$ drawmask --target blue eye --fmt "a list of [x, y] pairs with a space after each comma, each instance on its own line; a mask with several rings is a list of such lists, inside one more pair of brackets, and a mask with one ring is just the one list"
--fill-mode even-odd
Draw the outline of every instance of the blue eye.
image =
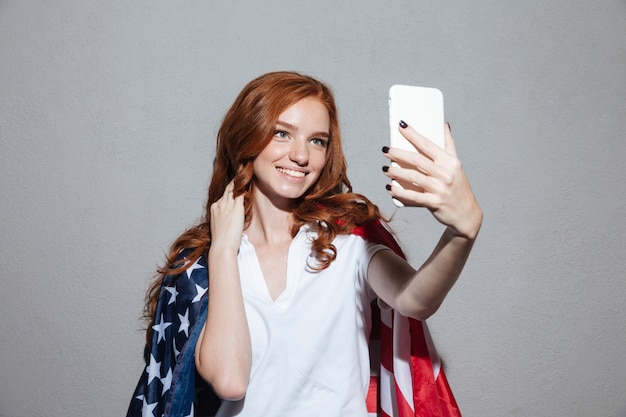
[[311, 139], [311, 141], [314, 145], [326, 147], [327, 143], [327, 140], [319, 138], [315, 138]]
[[280, 130], [278, 130], [274, 132], [274, 136], [275, 136], [282, 139], [286, 139], [289, 137], [287, 132]]

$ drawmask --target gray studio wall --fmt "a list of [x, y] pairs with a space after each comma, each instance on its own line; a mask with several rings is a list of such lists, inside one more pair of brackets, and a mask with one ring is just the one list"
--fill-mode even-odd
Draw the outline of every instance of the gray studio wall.
[[[66, 1], [5, 0], [0, 2], [0, 335], [0, 416], [123, 416], [142, 367], [141, 309], [145, 289], [170, 242], [201, 215], [219, 120], [242, 86], [253, 77], [270, 70], [293, 69], [312, 74], [332, 84], [340, 107], [349, 171], [355, 190], [369, 195], [388, 216], [395, 212], [385, 192], [380, 149], [388, 140], [386, 91], [393, 82], [436, 86], [443, 90], [458, 151], [486, 214], [484, 226], [464, 275], [430, 323], [454, 391], [465, 416], [626, 416], [625, 258], [626, 6], [626, 1], [387, 1], [243, 2], [212, 1]], [[442, 229], [426, 212], [400, 209], [393, 223], [414, 264], [426, 258]]]

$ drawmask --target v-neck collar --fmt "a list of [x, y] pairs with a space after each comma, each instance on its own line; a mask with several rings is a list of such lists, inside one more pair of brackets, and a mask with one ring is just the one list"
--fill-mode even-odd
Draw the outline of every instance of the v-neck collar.
[[249, 240], [244, 232], [242, 236], [242, 247], [244, 254], [248, 256], [248, 271], [251, 275], [248, 280], [252, 284], [253, 290], [263, 301], [271, 305], [278, 310], [286, 310], [291, 303], [297, 291], [302, 272], [297, 270], [297, 266], [302, 264], [296, 260], [309, 257], [309, 247], [306, 243], [310, 229], [309, 225], [302, 225], [291, 242], [288, 250], [285, 283], [285, 287], [275, 300], [273, 300], [263, 274], [257, 254], [254, 246]]

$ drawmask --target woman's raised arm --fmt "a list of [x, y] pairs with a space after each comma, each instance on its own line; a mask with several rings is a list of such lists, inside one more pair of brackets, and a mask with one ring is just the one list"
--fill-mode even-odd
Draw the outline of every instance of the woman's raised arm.
[[449, 125], [445, 126], [445, 151], [402, 122], [399, 127], [401, 132], [416, 148], [419, 152], [411, 152], [393, 148], [382, 148], [386, 157], [402, 166], [383, 167], [383, 171], [391, 179], [413, 184], [416, 188], [406, 189], [391, 185], [387, 186], [389, 193], [407, 206], [427, 208], [439, 222], [447, 227], [429, 259], [416, 271], [401, 258], [390, 251], [381, 251], [373, 257], [368, 270], [368, 279], [373, 289], [384, 301], [404, 315], [423, 320], [436, 311], [462, 271], [481, 226], [483, 215], [458, 158]]

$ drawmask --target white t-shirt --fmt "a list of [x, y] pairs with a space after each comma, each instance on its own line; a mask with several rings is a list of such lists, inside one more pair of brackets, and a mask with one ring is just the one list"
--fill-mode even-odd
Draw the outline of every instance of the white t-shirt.
[[330, 417], [367, 416], [365, 401], [370, 375], [368, 341], [371, 325], [370, 302], [376, 297], [366, 280], [368, 264], [374, 254], [386, 246], [368, 242], [354, 234], [337, 236], [333, 242], [337, 250], [337, 257], [328, 268], [320, 272], [312, 271], [306, 264], [315, 265], [315, 259], [310, 256], [310, 243], [316, 234], [304, 225], [295, 237], [289, 248], [286, 289], [274, 302], [270, 296], [253, 245], [243, 236], [238, 258], [244, 302], [252, 341], [252, 369], [246, 397], [239, 401], [224, 401], [216, 416], [249, 416]]

